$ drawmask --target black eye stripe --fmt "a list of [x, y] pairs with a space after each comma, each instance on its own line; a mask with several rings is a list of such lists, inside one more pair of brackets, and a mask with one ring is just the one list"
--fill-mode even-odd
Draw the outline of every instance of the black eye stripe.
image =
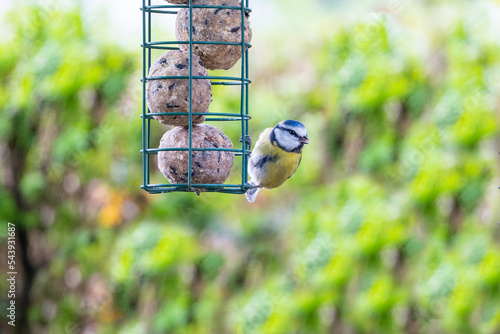
[[301, 136], [294, 130], [290, 128], [281, 126], [282, 125], [277, 125], [275, 128], [283, 130], [289, 133], [293, 136], [298, 137], [296, 138], [301, 138]]

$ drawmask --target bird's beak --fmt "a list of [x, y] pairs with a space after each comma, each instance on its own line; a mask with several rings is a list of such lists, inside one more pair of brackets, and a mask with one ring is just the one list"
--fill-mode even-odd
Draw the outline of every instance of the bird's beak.
[[300, 142], [305, 144], [309, 144], [310, 142], [308, 138], [307, 137], [303, 137], [299, 139]]

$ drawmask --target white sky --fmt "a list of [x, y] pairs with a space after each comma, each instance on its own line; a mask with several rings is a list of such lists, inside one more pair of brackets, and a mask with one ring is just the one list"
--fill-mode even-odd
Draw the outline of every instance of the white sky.
[[[119, 43], [123, 48], [134, 49], [139, 48], [142, 38], [142, 15], [140, 9], [143, 0], [37, 0], [41, 3], [55, 1], [61, 3], [70, 3], [81, 2], [87, 17], [92, 23], [96, 13], [101, 13], [100, 17], [108, 21], [103, 26], [103, 33]], [[282, 29], [287, 32], [306, 28], [300, 27], [299, 22], [295, 22], [291, 17], [286, 17], [280, 10], [279, 6], [285, 4], [289, 7], [294, 7], [294, 12], [306, 18], [312, 18], [317, 21], [323, 15], [323, 19], [334, 20], [333, 17], [329, 17], [326, 3], [331, 5], [344, 2], [339, 0], [324, 0], [318, 3], [308, 0], [287, 0], [283, 1], [275, 0], [249, 0], [252, 11], [250, 19], [255, 40], [260, 36], [266, 35], [269, 29]], [[154, 30], [163, 36], [173, 34], [175, 21], [175, 15], [154, 15]], [[417, 0], [360, 0], [354, 6], [350, 6], [348, 11], [341, 15], [355, 15], [360, 12], [368, 14], [370, 10], [366, 3], [372, 2], [391, 3], [395, 2], [404, 5], [408, 5]], [[500, 28], [500, 6], [487, 6], [489, 14], [495, 19], [491, 20], [499, 30]], [[16, 2], [22, 2], [19, 0], [0, 0], [0, 19], [11, 6]], [[152, 4], [166, 4], [165, 0], [152, 0]], [[340, 8], [336, 7], [334, 13], [341, 14]], [[165, 40], [169, 38], [160, 38], [153, 36], [155, 40]], [[2, 25], [0, 20], [0, 34]], [[304, 3], [309, 3], [305, 7]]]

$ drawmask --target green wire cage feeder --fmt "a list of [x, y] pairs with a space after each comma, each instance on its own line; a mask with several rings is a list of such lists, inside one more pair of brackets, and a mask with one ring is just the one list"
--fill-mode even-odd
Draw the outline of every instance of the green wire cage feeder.
[[[242, 140], [241, 149], [233, 148], [194, 148], [192, 144], [193, 115], [193, 80], [210, 80], [212, 85], [236, 85], [241, 87], [240, 91], [239, 112], [231, 113], [220, 113], [214, 112], [196, 113], [196, 115], [206, 115], [205, 122], [216, 121], [223, 121], [234, 122], [241, 130], [241, 138], [245, 139], [248, 134], [248, 122], [251, 117], [248, 112], [248, 92], [251, 81], [248, 77], [248, 49], [251, 45], [245, 42], [245, 16], [250, 12], [248, 0], [241, 0], [241, 6], [194, 5], [192, 0], [187, 4], [176, 4], [152, 5], [150, 0], [143, 0], [142, 5], [143, 33], [143, 40], [142, 44], [143, 54], [142, 82], [143, 86], [142, 135], [143, 181], [141, 188], [152, 194], [172, 192], [198, 192], [202, 191], [239, 194], [245, 193], [248, 188], [247, 163], [250, 152], [244, 140]], [[162, 151], [188, 151], [188, 170], [192, 171], [192, 160], [193, 152], [206, 151], [222, 151], [233, 152], [236, 158], [241, 158], [241, 184], [198, 184], [192, 182], [192, 173], [187, 173], [187, 182], [183, 183], [159, 184], [151, 184], [150, 179], [150, 155], [156, 155]], [[241, 42], [205, 41], [193, 41], [193, 29], [189, 29], [189, 41], [152, 41], [152, 18], [156, 15], [176, 15], [181, 8], [187, 8], [189, 12], [189, 26], [193, 27], [193, 8], [207, 8], [233, 10], [239, 10], [241, 14]], [[192, 73], [193, 46], [199, 44], [228, 45], [241, 46], [241, 73], [240, 77], [224, 76], [197, 76]], [[152, 80], [162, 80], [164, 79], [182, 79], [189, 80], [189, 112], [154, 113], [149, 110], [146, 101], [146, 82]], [[188, 116], [189, 122], [188, 130], [189, 135], [187, 147], [179, 148], [161, 148], [151, 147], [151, 122], [155, 117], [164, 115], [174, 116], [181, 115]], [[148, 76], [149, 70], [151, 66], [152, 50], [178, 50], [180, 44], [189, 44], [189, 76]]]

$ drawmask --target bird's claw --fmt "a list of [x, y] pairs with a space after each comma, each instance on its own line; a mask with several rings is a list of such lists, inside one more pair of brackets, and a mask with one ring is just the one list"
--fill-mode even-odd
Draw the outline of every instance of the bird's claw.
[[[251, 149], [252, 144], [252, 140], [250, 136], [249, 135], [245, 135], [247, 136], [243, 136], [245, 137], [244, 142], [247, 146], [246, 149]], [[239, 142], [243, 142], [243, 137], [240, 137]]]

